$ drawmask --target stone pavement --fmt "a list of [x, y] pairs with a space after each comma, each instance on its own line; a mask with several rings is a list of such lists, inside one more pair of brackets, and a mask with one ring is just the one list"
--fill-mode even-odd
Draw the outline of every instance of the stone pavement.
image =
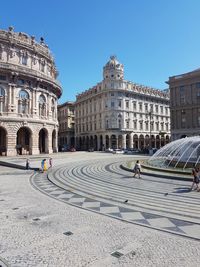
[[[11, 266], [19, 267], [28, 266], [68, 266], [100, 266], [122, 266], [126, 267], [137, 266], [190, 266], [195, 267], [200, 265], [200, 242], [195, 240], [172, 234], [129, 223], [106, 216], [67, 204], [62, 201], [58, 201], [58, 196], [61, 196], [62, 191], [55, 195], [56, 199], [42, 193], [31, 186], [29, 182], [29, 178], [30, 174], [26, 173], [17, 175], [14, 173], [0, 175], [0, 219], [1, 223], [0, 232], [0, 254], [2, 258], [6, 259]], [[77, 164], [86, 159], [92, 161], [96, 159], [109, 159], [111, 156], [114, 161], [121, 157], [109, 155], [85, 154], [78, 154], [63, 158], [55, 164], [62, 164], [65, 162], [73, 164]], [[33, 182], [40, 178], [39, 184], [41, 190], [42, 182], [45, 188], [48, 181], [44, 181], [45, 175], [38, 176], [36, 175], [31, 178]], [[67, 232], [72, 232], [72, 235], [67, 235]], [[116, 251], [116, 257], [112, 256]]]

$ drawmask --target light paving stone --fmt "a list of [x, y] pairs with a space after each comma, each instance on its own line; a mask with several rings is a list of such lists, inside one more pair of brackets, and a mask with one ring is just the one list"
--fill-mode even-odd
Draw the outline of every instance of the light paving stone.
[[194, 237], [195, 238], [199, 238], [200, 240], [200, 225], [193, 225], [189, 226], [183, 226], [179, 227], [180, 229], [190, 236]]
[[155, 219], [149, 219], [147, 220], [152, 227], [162, 228], [167, 227], [175, 227], [175, 223], [174, 225], [169, 219], [165, 218], [157, 218]]
[[50, 193], [53, 195], [60, 195], [65, 193], [67, 191], [63, 190], [56, 190]]
[[84, 208], [89, 208], [96, 207], [100, 207], [100, 202], [84, 202], [82, 206]]
[[119, 213], [119, 208], [114, 206], [113, 207], [109, 206], [111, 207], [100, 207], [100, 212], [103, 213], [108, 213], [106, 214], [113, 213]]
[[123, 219], [128, 220], [137, 220], [144, 219], [144, 218], [140, 212], [121, 212], [121, 215]]
[[73, 194], [71, 194], [65, 193], [60, 195], [59, 194], [58, 199], [60, 199], [64, 198], [69, 199], [75, 195]]
[[85, 198], [73, 198], [73, 197], [69, 199], [69, 202], [72, 203], [79, 203], [84, 202]]

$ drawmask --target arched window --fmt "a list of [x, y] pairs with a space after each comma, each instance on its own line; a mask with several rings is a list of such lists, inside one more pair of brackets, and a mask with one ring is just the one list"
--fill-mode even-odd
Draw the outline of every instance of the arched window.
[[46, 97], [45, 99], [44, 95], [40, 95], [39, 100], [39, 116], [46, 116]]
[[55, 117], [55, 102], [52, 98], [51, 105], [52, 118], [54, 119]]
[[29, 113], [29, 96], [28, 92], [24, 90], [20, 90], [19, 94], [18, 107], [18, 113], [22, 113], [25, 114]]
[[5, 91], [1, 86], [0, 88], [0, 112], [4, 112], [5, 102]]

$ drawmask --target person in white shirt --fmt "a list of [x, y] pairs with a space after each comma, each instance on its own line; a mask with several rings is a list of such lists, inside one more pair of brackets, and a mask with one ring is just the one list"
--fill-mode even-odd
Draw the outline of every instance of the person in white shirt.
[[133, 171], [135, 172], [135, 173], [133, 177], [137, 176], [135, 175], [138, 174], [138, 178], [141, 178], [141, 166], [138, 159], [137, 161], [136, 161]]

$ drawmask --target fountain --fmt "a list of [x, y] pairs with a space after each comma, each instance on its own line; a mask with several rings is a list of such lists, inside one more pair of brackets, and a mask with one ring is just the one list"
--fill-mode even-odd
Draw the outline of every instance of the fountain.
[[188, 137], [174, 141], [166, 145], [162, 148], [157, 151], [147, 162], [147, 164], [153, 167], [164, 169], [170, 169], [187, 171], [193, 167], [196, 166], [200, 167], [200, 136], [195, 136], [191, 137]]

